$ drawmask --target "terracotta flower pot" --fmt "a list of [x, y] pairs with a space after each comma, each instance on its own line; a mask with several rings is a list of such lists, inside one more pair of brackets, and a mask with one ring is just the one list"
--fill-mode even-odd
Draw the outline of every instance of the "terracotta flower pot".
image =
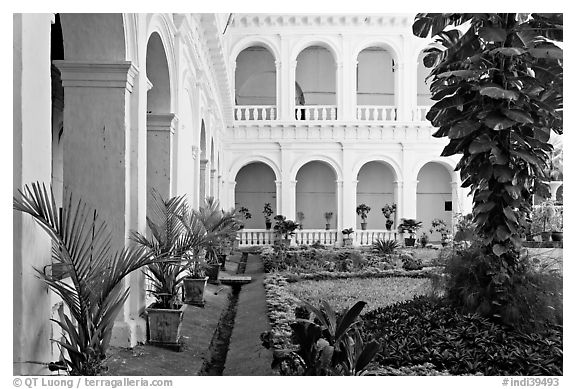
[[217, 264], [213, 264], [207, 265], [205, 272], [208, 277], [208, 282], [212, 284], [218, 284], [218, 280], [220, 267], [220, 264], [216, 263]]
[[408, 247], [414, 247], [416, 239], [414, 238], [405, 238], [405, 246]]
[[367, 228], [367, 224], [368, 223], [365, 222], [361, 223], [361, 228], [362, 230], [366, 230]]

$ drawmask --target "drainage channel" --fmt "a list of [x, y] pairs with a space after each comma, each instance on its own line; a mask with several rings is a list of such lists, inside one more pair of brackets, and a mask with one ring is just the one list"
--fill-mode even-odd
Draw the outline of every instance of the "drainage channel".
[[[241, 285], [233, 285], [232, 292], [229, 296], [228, 304], [222, 313], [210, 344], [209, 349], [209, 356], [205, 361], [198, 375], [213, 376], [222, 376], [225, 366], [226, 359], [230, 343], [230, 339], [233, 331], [236, 314], [239, 297], [241, 290]], [[238, 268], [237, 274], [243, 274], [246, 267], [247, 255], [242, 255]]]

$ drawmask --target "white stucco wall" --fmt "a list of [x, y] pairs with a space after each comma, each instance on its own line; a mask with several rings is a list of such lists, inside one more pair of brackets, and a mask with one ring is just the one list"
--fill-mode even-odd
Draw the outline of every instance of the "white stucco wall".
[[314, 229], [324, 229], [327, 222], [324, 216], [325, 212], [333, 212], [332, 220], [330, 221], [332, 229], [336, 228], [337, 213], [336, 188], [336, 177], [331, 167], [324, 163], [315, 161], [308, 163], [299, 169], [296, 179], [296, 212], [303, 212], [305, 217], [303, 224], [305, 228]]
[[420, 232], [426, 232], [432, 240], [440, 241], [441, 236], [435, 232], [430, 236], [429, 230], [431, 227], [431, 221], [436, 218], [442, 219], [446, 222], [449, 229], [451, 229], [452, 215], [452, 211], [445, 211], [445, 201], [452, 201], [451, 180], [450, 174], [445, 167], [437, 163], [428, 163], [423, 166], [418, 175], [417, 198], [417, 220], [422, 221], [422, 229]]
[[[367, 217], [368, 229], [385, 229], [385, 225], [386, 219], [381, 211], [385, 204], [394, 204], [394, 182], [395, 180], [393, 171], [386, 165], [380, 162], [372, 161], [364, 165], [361, 169], [358, 175], [357, 194], [357, 205], [361, 204], [365, 204], [372, 208]], [[357, 216], [356, 225], [356, 229], [360, 229], [362, 220], [359, 215]], [[346, 204], [347, 208], [354, 205]]]
[[[13, 195], [26, 184], [38, 181], [49, 184], [51, 179], [51, 96], [50, 63], [50, 30], [52, 14], [14, 14], [13, 19], [13, 146]], [[49, 361], [51, 357], [50, 336], [50, 311], [51, 307], [48, 289], [36, 275], [34, 268], [41, 269], [51, 262], [51, 242], [47, 235], [30, 217], [14, 211], [13, 216], [13, 343], [13, 374], [45, 374], [45, 369], [42, 365], [26, 363], [26, 361]]]
[[273, 225], [273, 218], [276, 214], [276, 194], [275, 175], [271, 168], [260, 162], [256, 162], [245, 166], [239, 171], [236, 177], [235, 200], [235, 206], [238, 210], [241, 207], [247, 207], [253, 218], [244, 221], [245, 228], [261, 229], [265, 228], [265, 220], [262, 212], [265, 204], [269, 202], [274, 213], [271, 217]]

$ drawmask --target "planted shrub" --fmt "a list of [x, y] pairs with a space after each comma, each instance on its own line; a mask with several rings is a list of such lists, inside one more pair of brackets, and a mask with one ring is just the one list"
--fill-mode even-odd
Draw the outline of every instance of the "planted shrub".
[[375, 359], [381, 366], [397, 368], [421, 365], [428, 362], [433, 364], [435, 369], [440, 371], [447, 370], [451, 375], [474, 374], [481, 373], [485, 375], [562, 375], [563, 354], [562, 349], [562, 326], [551, 326], [539, 334], [521, 332], [508, 326], [501, 325], [475, 314], [462, 314], [445, 300], [429, 297], [418, 297], [408, 302], [398, 303], [371, 311], [362, 316], [364, 334], [380, 343], [383, 348]]
[[464, 312], [479, 313], [495, 321], [507, 324], [528, 331], [539, 331], [551, 324], [562, 324], [562, 275], [556, 271], [540, 271], [530, 264], [530, 258], [522, 258], [519, 263], [519, 270], [511, 276], [507, 299], [502, 304], [496, 300], [499, 284], [494, 282], [493, 274], [501, 270], [494, 267], [494, 262], [484, 255], [482, 251], [475, 246], [448, 257], [445, 268], [444, 286], [447, 298], [456, 306], [461, 308]]
[[412, 254], [408, 253], [404, 253], [400, 256], [402, 263], [402, 265], [403, 269], [408, 270], [420, 270], [423, 268], [423, 264], [421, 259], [419, 258], [415, 258]]
[[373, 242], [372, 247], [372, 251], [377, 253], [381, 255], [386, 255], [393, 254], [399, 246], [399, 245], [395, 240], [385, 239], [387, 240], [381, 239], [377, 239]]

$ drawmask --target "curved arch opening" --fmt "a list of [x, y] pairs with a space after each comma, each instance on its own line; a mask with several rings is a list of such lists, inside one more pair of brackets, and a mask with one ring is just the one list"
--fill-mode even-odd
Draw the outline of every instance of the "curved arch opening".
[[358, 63], [357, 70], [357, 104], [360, 106], [396, 106], [395, 87], [395, 61], [393, 55], [389, 51], [382, 47], [372, 46], [361, 51], [358, 55], [357, 59]]
[[[310, 46], [300, 52], [297, 57], [296, 74], [296, 81], [295, 88], [300, 88], [300, 91], [296, 90], [296, 118], [300, 120], [307, 120], [318, 119], [322, 120], [331, 119], [336, 119], [336, 110], [337, 100], [336, 91], [337, 87], [336, 78], [336, 64], [333, 54], [327, 48], [320, 46]], [[315, 111], [313, 112], [303, 109], [304, 104], [307, 106], [328, 106], [328, 111]]]
[[[387, 163], [380, 161], [370, 161], [363, 165], [359, 171], [357, 178], [357, 204], [365, 204], [372, 208], [366, 220], [368, 229], [385, 229], [386, 225], [386, 219], [381, 211], [386, 204], [391, 205], [397, 203], [397, 195], [394, 183], [396, 176], [392, 167]], [[360, 230], [362, 219], [357, 214], [356, 223], [356, 228]], [[392, 219], [396, 226], [396, 214], [394, 214]]]
[[418, 55], [417, 64], [417, 106], [430, 106], [434, 104], [434, 102], [431, 97], [430, 89], [426, 79], [429, 75], [432, 69], [425, 67], [423, 60], [426, 53], [422, 52]]
[[276, 69], [274, 56], [267, 48], [260, 46], [251, 46], [241, 51], [236, 59], [235, 82], [235, 99], [236, 105], [276, 105]]
[[272, 219], [276, 213], [276, 193], [275, 174], [272, 168], [263, 162], [251, 162], [240, 169], [236, 175], [235, 198], [235, 206], [237, 209], [241, 207], [246, 207], [252, 215], [252, 218], [244, 221], [245, 228], [252, 229], [261, 229], [265, 228], [265, 219], [262, 212], [266, 203], [270, 203], [273, 213], [270, 217]]
[[439, 163], [435, 162], [427, 162], [420, 170], [417, 177], [418, 182], [417, 187], [417, 220], [422, 222], [422, 229], [420, 233], [425, 232], [429, 235], [430, 241], [438, 243], [441, 239], [441, 235], [436, 232], [430, 233], [432, 220], [437, 219], [443, 220], [450, 231], [452, 226], [453, 204], [451, 181], [451, 173], [446, 167]]
[[[301, 212], [304, 217], [302, 223], [307, 229], [332, 229], [336, 228], [337, 214], [337, 194], [336, 182], [337, 178], [336, 173], [332, 167], [327, 163], [322, 161], [311, 161], [302, 166], [298, 171], [296, 175], [296, 216]], [[328, 212], [332, 212], [332, 217], [328, 219], [324, 216]], [[330, 224], [329, 228], [326, 224]]]
[[170, 80], [169, 69], [165, 49], [159, 34], [155, 31], [150, 37], [147, 44], [146, 67], [146, 74], [149, 80], [152, 84], [152, 88], [148, 92], [148, 97], [147, 112], [153, 114], [162, 114], [170, 112]]

